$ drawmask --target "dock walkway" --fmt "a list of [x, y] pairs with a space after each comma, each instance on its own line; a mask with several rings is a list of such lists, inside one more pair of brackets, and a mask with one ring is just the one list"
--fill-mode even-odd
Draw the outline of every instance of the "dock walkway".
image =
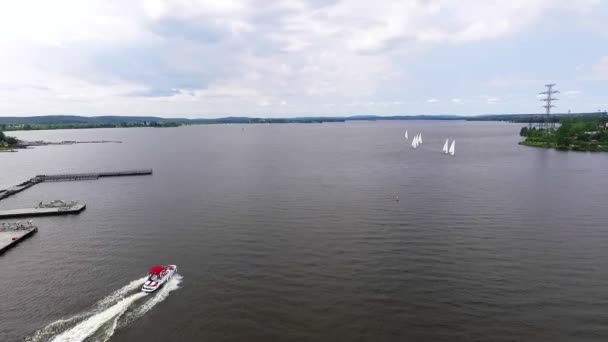
[[0, 231], [0, 254], [4, 254], [3, 253], [23, 240], [29, 237], [38, 231], [38, 227], [33, 227], [29, 228], [16, 230], [8, 230]]
[[76, 214], [81, 212], [86, 208], [86, 204], [78, 204], [73, 206], [55, 207], [42, 207], [30, 208], [18, 209], [0, 210], [0, 219], [31, 216], [59, 215], [68, 214]]
[[140, 169], [136, 170], [122, 171], [87, 173], [72, 173], [48, 175], [38, 175], [24, 182], [10, 188], [4, 190], [0, 190], [0, 200], [4, 199], [10, 196], [20, 192], [39, 183], [46, 182], [68, 181], [87, 180], [95, 180], [99, 178], [106, 177], [135, 176], [146, 175], [150, 175], [153, 173], [152, 169]]
[[104, 177], [136, 176], [141, 175], [152, 175], [152, 169], [143, 169], [141, 170], [120, 171], [110, 172], [86, 173], [70, 173], [66, 174], [44, 175], [38, 175], [32, 179], [34, 179], [39, 182], [56, 181], [64, 181], [81, 180], [96, 179]]

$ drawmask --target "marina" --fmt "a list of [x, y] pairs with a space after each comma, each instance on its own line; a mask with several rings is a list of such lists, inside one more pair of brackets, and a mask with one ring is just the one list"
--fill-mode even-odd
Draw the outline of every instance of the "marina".
[[26, 239], [34, 234], [38, 231], [38, 227], [34, 226], [31, 221], [26, 224], [22, 224], [18, 222], [10, 224], [2, 223], [0, 227], [0, 254], [2, 254], [22, 241]]

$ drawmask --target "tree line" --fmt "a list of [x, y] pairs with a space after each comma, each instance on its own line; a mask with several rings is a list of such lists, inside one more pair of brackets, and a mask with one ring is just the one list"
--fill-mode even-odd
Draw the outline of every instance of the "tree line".
[[608, 116], [604, 115], [592, 116], [569, 118], [561, 120], [558, 128], [553, 130], [524, 127], [520, 130], [520, 135], [527, 138], [522, 144], [526, 145], [548, 147], [554, 147], [559, 149], [570, 150], [608, 151]]

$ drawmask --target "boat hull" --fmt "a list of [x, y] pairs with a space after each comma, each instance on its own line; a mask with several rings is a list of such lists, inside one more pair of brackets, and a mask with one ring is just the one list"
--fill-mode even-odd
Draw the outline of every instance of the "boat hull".
[[176, 273], [177, 269], [177, 265], [167, 265], [160, 275], [160, 278], [152, 279], [152, 275], [146, 280], [141, 289], [142, 292], [150, 293], [155, 291], [159, 289], [170, 280], [172, 276]]

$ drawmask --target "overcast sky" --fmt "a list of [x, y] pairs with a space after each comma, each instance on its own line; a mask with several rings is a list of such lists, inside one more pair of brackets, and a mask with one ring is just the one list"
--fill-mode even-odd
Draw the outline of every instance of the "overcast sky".
[[537, 94], [546, 82], [556, 82], [560, 91], [557, 111], [574, 112], [604, 110], [608, 107], [608, 3], [600, 0], [413, 0], [407, 1], [373, 0], [297, 0], [275, 1], [264, 0], [86, 1], [43, 1], [7, 0], [0, 3], [0, 115], [78, 114], [83, 115], [155, 115], [167, 117], [214, 117], [237, 115], [277, 117], [282, 116], [374, 114], [437, 114], [528, 113], [541, 111]]

